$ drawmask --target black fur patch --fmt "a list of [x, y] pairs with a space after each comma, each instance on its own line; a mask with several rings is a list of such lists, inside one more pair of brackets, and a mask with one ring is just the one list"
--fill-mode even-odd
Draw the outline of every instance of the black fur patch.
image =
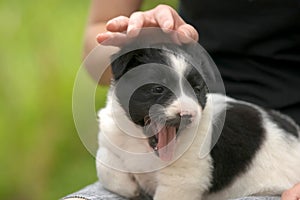
[[[143, 86], [142, 86], [135, 91], [130, 98], [129, 105], [129, 113], [132, 121], [137, 124], [141, 126], [144, 126], [144, 120], [145, 116], [148, 116], [149, 114], [150, 107], [154, 105], [154, 104], [158, 104], [164, 107], [170, 102], [174, 101], [176, 97], [168, 88], [160, 86], [156, 84], [148, 84]], [[164, 110], [157, 110], [155, 111], [156, 115], [155, 118], [159, 121], [163, 121], [165, 118], [163, 111]], [[164, 88], [164, 91], [160, 94], [156, 94], [152, 92], [153, 87], [154, 88], [158, 86]]]
[[152, 63], [163, 64], [167, 65], [166, 60], [167, 59], [162, 59], [162, 50], [153, 48], [145, 48], [141, 49], [138, 49], [125, 53], [122, 50], [112, 56], [112, 64], [111, 62], [113, 76], [116, 81], [120, 78], [127, 72], [131, 69], [140, 65], [148, 63]]
[[272, 110], [270, 110], [267, 112], [273, 122], [278, 125], [278, 127], [284, 130], [288, 133], [296, 137], [299, 137], [297, 128], [295, 123], [292, 123], [292, 119], [284, 115], [279, 113], [279, 112]]
[[206, 96], [208, 92], [208, 88], [202, 77], [195, 67], [191, 66], [190, 67], [187, 74], [186, 72], [185, 76], [191, 87], [193, 88], [198, 101], [202, 107], [203, 108], [204, 108], [206, 104], [207, 98]]
[[265, 137], [265, 131], [262, 125], [262, 121], [261, 114], [254, 108], [250, 106], [238, 103], [229, 103], [226, 115], [225, 123], [222, 132], [218, 141], [211, 151], [211, 155], [213, 159], [213, 178], [212, 185], [209, 192], [218, 192], [231, 184], [237, 176], [246, 171], [248, 166], [250, 165], [256, 153], [260, 149]]
[[[160, 68], [152, 68], [148, 67], [140, 71], [133, 72], [131, 76], [124, 78], [122, 84], [116, 84], [116, 88], [115, 92], [120, 104], [123, 108], [130, 119], [135, 123], [141, 126], [144, 126], [144, 120], [145, 116], [149, 115], [149, 110], [152, 105], [157, 104], [165, 107], [168, 103], [176, 98], [175, 94], [170, 89], [158, 84], [159, 80], [165, 79], [165, 83], [171, 85], [175, 86], [178, 81], [171, 71], [166, 68], [163, 70]], [[123, 49], [112, 57], [112, 69], [114, 80], [118, 83], [120, 78], [129, 71], [143, 64], [151, 64], [149, 65], [162, 64], [167, 66], [167, 60], [162, 49], [150, 48], [144, 48], [142, 49], [138, 49], [125, 53], [126, 49]], [[136, 84], [141, 79], [146, 81], [149, 84], [142, 85], [133, 91]], [[156, 94], [151, 91], [156, 87], [161, 87], [165, 90], [160, 94]], [[129, 105], [126, 104], [129, 99]]]
[[[154, 47], [138, 49], [127, 52], [127, 48], [123, 49], [112, 57], [112, 70], [115, 82], [115, 89], [116, 95], [120, 104], [123, 108], [130, 119], [138, 125], [143, 126], [144, 124], [144, 118], [149, 114], [149, 110], [154, 104], [158, 104], [164, 107], [168, 105], [180, 95], [180, 78], [177, 73], [175, 73], [173, 66], [170, 66], [170, 60], [168, 55], [173, 54], [177, 57], [184, 59], [186, 55], [182, 55], [183, 47], [174, 45], [162, 45], [160, 49]], [[201, 106], [204, 108], [206, 103], [206, 95], [208, 91], [206, 84], [204, 82], [202, 77], [193, 66], [188, 66], [190, 69], [185, 75], [188, 82], [189, 86], [184, 86], [184, 92], [188, 95], [195, 96], [192, 94], [196, 94], [196, 97]], [[148, 64], [149, 65], [141, 70], [134, 71], [133, 69], [144, 64]], [[153, 92], [155, 87], [160, 87], [164, 89], [160, 94]], [[140, 83], [139, 79], [148, 83], [135, 88], [136, 83]], [[163, 68], [158, 67], [158, 65], [168, 66]], [[128, 71], [132, 72], [124, 76]], [[186, 65], [190, 65], [187, 61]], [[188, 90], [192, 87], [193, 90]]]

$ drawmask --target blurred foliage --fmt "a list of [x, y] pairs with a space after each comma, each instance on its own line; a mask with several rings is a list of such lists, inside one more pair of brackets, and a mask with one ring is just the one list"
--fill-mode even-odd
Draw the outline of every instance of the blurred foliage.
[[[81, 63], [83, 33], [88, 12], [89, 1], [53, 0], [38, 1], [30, 0], [23, 1], [19, 0], [0, 0], [0, 7], [0, 101], [0, 199], [19, 200], [48, 200], [57, 199], [77, 190], [97, 180], [95, 169], [94, 158], [90, 155], [82, 144], [77, 134], [72, 117], [72, 90], [77, 71]], [[104, 106], [106, 88], [100, 88], [97, 92], [97, 107]], [[143, 5], [143, 9], [148, 9], [159, 3], [166, 3], [174, 5], [176, 1], [162, 1], [146, 0]]]

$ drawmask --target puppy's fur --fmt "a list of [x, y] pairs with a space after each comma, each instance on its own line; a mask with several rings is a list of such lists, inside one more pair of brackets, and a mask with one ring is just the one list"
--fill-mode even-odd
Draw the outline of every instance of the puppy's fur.
[[[108, 96], [106, 107], [99, 111], [100, 124], [99, 147], [97, 158], [97, 168], [99, 179], [107, 189], [129, 198], [137, 197], [141, 191], [145, 192], [156, 200], [198, 200], [203, 199], [216, 200], [233, 198], [250, 195], [279, 195], [285, 190], [290, 188], [300, 180], [300, 151], [299, 128], [291, 119], [275, 111], [267, 110], [253, 104], [237, 100], [218, 94], [209, 93], [207, 86], [203, 78], [187, 60], [181, 47], [162, 45], [162, 49], [152, 48], [140, 49], [125, 53], [121, 51], [116, 57], [111, 65], [114, 77]], [[219, 115], [226, 111], [226, 117], [220, 137], [207, 156], [202, 157], [198, 154], [209, 131], [214, 139], [213, 125], [218, 119]], [[142, 162], [122, 153], [122, 149], [136, 153], [150, 153], [153, 158], [163, 163], [172, 160], [169, 165], [158, 170], [142, 174], [143, 170], [150, 171], [152, 163]], [[147, 137], [151, 120], [158, 124], [163, 124], [162, 130], [156, 137]], [[165, 71], [145, 66], [141, 70], [133, 71], [143, 64], [155, 65], [160, 64], [168, 66]], [[155, 111], [158, 116], [150, 119], [149, 114], [154, 105], [159, 105]], [[121, 120], [136, 137], [129, 134], [120, 125], [117, 120]], [[194, 127], [196, 134], [191, 143], [186, 144]], [[134, 88], [135, 83], [142, 80], [147, 83], [140, 87]], [[163, 134], [169, 134], [172, 138], [162, 142]], [[172, 143], [170, 149], [163, 153], [165, 145]], [[178, 152], [181, 146], [187, 147], [183, 153]], [[132, 74], [126, 77], [127, 72]], [[122, 172], [114, 168], [124, 170]], [[171, 85], [172, 89], [166, 86]]]

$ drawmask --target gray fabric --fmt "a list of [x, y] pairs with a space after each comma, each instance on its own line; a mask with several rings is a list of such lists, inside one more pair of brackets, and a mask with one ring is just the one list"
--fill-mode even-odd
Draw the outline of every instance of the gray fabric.
[[79, 191], [69, 195], [63, 198], [63, 199], [74, 198], [81, 198], [89, 200], [105, 200], [109, 199], [114, 200], [125, 200], [125, 198], [119, 197], [119, 196], [108, 191], [104, 189], [103, 188], [101, 184], [102, 183], [97, 182], [84, 188]]
[[[79, 191], [69, 195], [63, 198], [65, 200], [66, 200], [69, 198], [82, 198], [88, 200], [126, 200], [126, 199], [110, 192], [106, 190], [102, 187], [101, 183], [97, 182], [93, 184], [86, 187]], [[280, 197], [243, 197], [245, 198], [234, 199], [237, 200], [280, 200]], [[152, 198], [147, 197], [147, 196], [143, 194], [139, 197], [135, 199], [138, 200], [149, 200]]]

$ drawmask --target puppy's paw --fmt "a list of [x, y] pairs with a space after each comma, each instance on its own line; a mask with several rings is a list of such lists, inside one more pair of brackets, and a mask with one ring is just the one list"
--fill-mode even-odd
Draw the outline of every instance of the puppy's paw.
[[140, 196], [140, 189], [138, 185], [135, 180], [130, 174], [121, 173], [117, 175], [115, 179], [117, 183], [113, 183], [113, 187], [114, 191], [115, 192], [122, 196], [132, 199]]
[[[119, 171], [109, 167], [106, 165], [102, 164], [101, 159], [102, 161], [105, 157], [108, 161], [105, 163], [109, 163], [109, 159], [113, 161], [121, 166], [122, 164], [122, 160], [121, 160], [105, 148], [100, 148], [98, 151], [97, 158], [98, 156], [97, 163], [97, 172], [99, 180], [102, 184], [104, 188], [115, 193], [128, 198], [132, 198], [138, 196], [139, 196], [139, 187], [134, 178], [132, 174], [124, 172]], [[101, 157], [102, 159], [99, 158]]]
[[122, 172], [112, 169], [109, 168], [103, 165], [98, 165], [97, 167], [99, 180], [102, 184], [104, 188], [120, 195], [129, 198], [131, 198], [139, 196], [139, 187], [134, 178], [131, 174]]

